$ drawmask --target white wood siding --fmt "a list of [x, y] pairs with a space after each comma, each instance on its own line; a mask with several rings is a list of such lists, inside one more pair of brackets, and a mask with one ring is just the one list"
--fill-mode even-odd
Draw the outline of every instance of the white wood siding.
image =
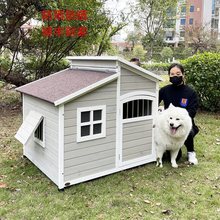
[[45, 122], [45, 149], [34, 141], [33, 134], [24, 147], [24, 155], [28, 158], [44, 173], [54, 182], [58, 185], [58, 128], [58, 108], [52, 104], [48, 102], [41, 100], [31, 96], [23, 94], [23, 108], [24, 120], [28, 113], [33, 110], [43, 115]]
[[128, 70], [124, 68], [121, 68], [121, 94], [119, 95], [123, 95], [127, 93], [139, 90], [151, 92], [155, 93], [156, 91], [156, 84], [155, 82], [131, 72], [131, 71]]
[[116, 68], [116, 61], [112, 60], [113, 61], [109, 60], [71, 60], [71, 64], [72, 66], [81, 67], [96, 67], [101, 68], [99, 67], [104, 68], [111, 68], [109, 69], [114, 68], [112, 69]]
[[[111, 83], [69, 103], [65, 104], [64, 109], [64, 177], [64, 181], [67, 182], [79, 178], [94, 174], [111, 169], [115, 168], [116, 134], [116, 94], [117, 80]], [[76, 141], [76, 135], [77, 129], [76, 124], [77, 108], [84, 107], [97, 106], [100, 105], [106, 105], [106, 137], [94, 140], [87, 141], [78, 143]]]
[[152, 119], [149, 119], [151, 120], [132, 122], [123, 124], [123, 139], [122, 156], [122, 160], [123, 162], [129, 160], [134, 159], [152, 154]]

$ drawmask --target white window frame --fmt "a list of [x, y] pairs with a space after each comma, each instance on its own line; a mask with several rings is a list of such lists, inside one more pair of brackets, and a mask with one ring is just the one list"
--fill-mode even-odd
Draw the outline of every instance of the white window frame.
[[[34, 141], [39, 145], [44, 148], [45, 148], [45, 133], [46, 135], [45, 130], [45, 118], [43, 117], [38, 124], [36, 129], [34, 130], [33, 135]], [[35, 136], [35, 132], [38, 128], [38, 127], [40, 124], [43, 119], [43, 141], [42, 141], [36, 137]]]
[[123, 111], [123, 105], [124, 103], [128, 103], [127, 102], [141, 99], [142, 100], [148, 100], [152, 101], [152, 113], [151, 115], [143, 116], [138, 117], [130, 118], [123, 119], [123, 112], [122, 113], [122, 115], [121, 115], [123, 123], [127, 123], [141, 121], [152, 119], [153, 119], [153, 108], [155, 99], [154, 97], [146, 96], [133, 96], [128, 98], [127, 98], [122, 101], [121, 106], [122, 111]]
[[[77, 142], [82, 142], [97, 139], [101, 138], [106, 137], [106, 105], [103, 105], [99, 106], [94, 106], [79, 108], [77, 108]], [[86, 125], [90, 125], [90, 135], [81, 137], [81, 127]], [[88, 122], [81, 122], [81, 112], [85, 112], [88, 111], [90, 112], [90, 121]], [[97, 110], [102, 110], [101, 120], [94, 121], [93, 118], [93, 112]], [[93, 134], [93, 125], [95, 124], [101, 124], [101, 133], [99, 134]]]

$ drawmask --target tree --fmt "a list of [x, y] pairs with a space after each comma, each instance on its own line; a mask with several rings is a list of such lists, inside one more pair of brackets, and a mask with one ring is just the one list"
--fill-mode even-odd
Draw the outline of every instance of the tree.
[[131, 32], [127, 35], [126, 42], [127, 42], [131, 43], [132, 47], [131, 50], [133, 50], [136, 45], [140, 44], [143, 36], [140, 32], [131, 31], [133, 32]]
[[1, 31], [0, 40], [0, 52], [2, 48], [2, 47], [7, 45], [8, 44], [11, 37], [15, 34], [21, 26], [29, 20], [37, 11], [41, 11], [44, 7], [41, 1], [35, 0], [18, 0], [14, 1], [10, 0], [1, 0], [0, 7], [0, 33]]
[[192, 56], [193, 52], [192, 54], [193, 51], [191, 47], [185, 47], [184, 45], [180, 44], [177, 48], [176, 46], [174, 50], [173, 53], [174, 51], [173, 57], [174, 55], [175, 59], [180, 60], [185, 59], [191, 56]]
[[105, 25], [102, 27], [104, 27], [101, 33], [100, 34], [100, 41], [96, 56], [99, 56], [104, 52], [111, 48], [111, 38], [119, 31], [128, 24], [125, 22], [127, 19], [126, 17], [122, 16], [123, 17], [122, 21], [117, 23], [118, 24], [113, 24], [115, 23], [115, 19], [111, 19], [107, 18], [106, 21]]
[[[82, 10], [86, 9], [87, 13], [87, 20], [73, 20], [69, 21], [63, 20], [62, 21], [53, 19], [44, 21], [42, 25], [58, 30], [58, 28], [69, 26], [74, 28], [81, 27], [87, 27], [87, 33], [83, 36], [68, 37], [64, 35], [58, 36], [46, 37], [42, 35], [43, 27], [36, 28], [26, 33], [20, 32], [20, 37], [18, 37], [16, 45], [12, 50], [14, 54], [18, 52], [22, 53], [23, 58], [16, 60], [16, 56], [14, 56], [16, 61], [14, 65], [12, 64], [10, 70], [0, 70], [0, 79], [19, 86], [24, 84], [30, 81], [38, 79], [48, 75], [67, 65], [62, 61], [63, 57], [74, 54], [75, 55], [87, 55], [92, 51], [99, 55], [108, 49], [108, 45], [112, 36], [126, 24], [122, 22], [113, 24], [112, 20], [108, 17], [103, 9], [103, 2], [94, 0], [86, 1], [74, 0], [75, 5], [72, 1], [66, 1], [65, 5], [62, 1], [51, 1], [53, 0], [45, 2], [44, 8], [48, 10]], [[41, 20], [39, 12], [34, 18]]]
[[146, 56], [146, 52], [143, 47], [142, 45], [138, 45], [134, 47], [133, 51], [132, 56], [135, 57], [139, 58], [141, 61], [145, 61]]
[[169, 47], [164, 47], [162, 51], [161, 52], [161, 56], [164, 62], [165, 61], [166, 62], [172, 59], [173, 57], [173, 50]]
[[176, 5], [177, 1], [175, 0], [156, 0], [158, 1], [152, 0], [139, 0], [138, 2], [137, 11], [138, 15], [138, 19], [137, 19], [139, 27], [143, 32], [145, 36], [145, 41], [148, 45], [144, 45], [149, 47], [149, 54], [150, 58], [152, 58], [154, 45], [159, 41], [164, 34], [163, 29], [163, 27], [169, 19], [170, 17], [169, 12], [174, 8], [176, 8]]
[[186, 46], [190, 45], [190, 46], [193, 50], [193, 54], [195, 54], [200, 51], [201, 52], [208, 51], [212, 51], [216, 49], [217, 47], [217, 41], [216, 39], [209, 30], [207, 30], [206, 26], [194, 25], [186, 28], [185, 29], [185, 38]]

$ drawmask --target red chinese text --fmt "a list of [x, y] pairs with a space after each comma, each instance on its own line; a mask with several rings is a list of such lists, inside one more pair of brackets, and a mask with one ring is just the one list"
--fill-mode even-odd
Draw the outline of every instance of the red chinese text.
[[58, 20], [62, 20], [71, 21], [71, 20], [86, 21], [88, 19], [87, 15], [87, 11], [85, 10], [43, 10], [41, 13], [43, 22], [44, 21]]
[[88, 28], [84, 26], [76, 27], [69, 26], [63, 27], [58, 26], [60, 27], [43, 26], [42, 29], [42, 35], [45, 37], [52, 37], [52, 36], [56, 37], [60, 37], [64, 36], [69, 37], [82, 37], [86, 36], [88, 31], [87, 29]]

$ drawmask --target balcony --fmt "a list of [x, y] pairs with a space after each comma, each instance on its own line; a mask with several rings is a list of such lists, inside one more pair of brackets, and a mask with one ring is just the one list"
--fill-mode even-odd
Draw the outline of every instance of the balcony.
[[179, 28], [180, 31], [185, 31], [186, 27], [186, 25], [180, 25]]
[[220, 0], [216, 0], [215, 5], [217, 8], [220, 8]]
[[165, 37], [164, 39], [164, 43], [165, 42], [168, 44], [174, 44], [178, 41], [173, 37]]
[[163, 30], [167, 32], [170, 32], [175, 31], [175, 28], [170, 28], [164, 27]]
[[181, 18], [185, 18], [186, 16], [186, 12], [180, 12], [180, 16]]
[[219, 14], [214, 14], [216, 15], [212, 15], [212, 19], [219, 20]]

